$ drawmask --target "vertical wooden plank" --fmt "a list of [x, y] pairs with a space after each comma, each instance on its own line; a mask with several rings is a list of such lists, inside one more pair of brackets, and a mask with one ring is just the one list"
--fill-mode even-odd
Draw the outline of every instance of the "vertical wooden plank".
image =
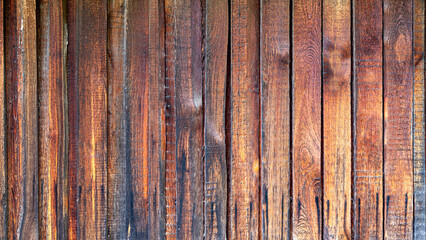
[[323, 237], [326, 239], [351, 239], [351, 185], [352, 181], [351, 148], [351, 0], [323, 0], [323, 7], [323, 124], [323, 165], [324, 193], [323, 202], [324, 206], [323, 223]]
[[415, 0], [414, 3], [414, 109], [414, 118], [413, 122], [414, 126], [414, 146], [414, 199], [414, 239], [426, 239], [426, 205], [425, 173], [426, 175], [425, 166], [425, 102], [424, 62], [425, 32], [425, 0]]
[[65, 120], [64, 115], [65, 105], [63, 69], [63, 11], [62, 1], [56, 0], [43, 0], [39, 2], [38, 9], [38, 76], [39, 116], [39, 182], [39, 216], [40, 222], [39, 233], [39, 237], [43, 239], [61, 239], [65, 238], [64, 215], [64, 181], [62, 181], [66, 154], [65, 139]]
[[79, 165], [79, 148], [78, 144], [79, 118], [79, 110], [78, 73], [78, 56], [77, 15], [77, 0], [67, 0], [66, 5], [67, 39], [68, 41], [66, 58], [67, 76], [68, 117], [68, 132], [69, 136], [68, 149], [68, 199], [68, 209], [67, 234], [69, 239], [77, 239], [77, 206], [78, 188], [77, 173]]
[[354, 123], [355, 127], [354, 150], [354, 195], [353, 227], [355, 239], [383, 239], [383, 111], [382, 52], [382, 0], [359, 0], [354, 2], [354, 69], [355, 73], [354, 94]]
[[164, 33], [162, 22], [161, 1], [142, 1], [124, 0], [122, 1], [110, 1], [108, 7], [108, 64], [109, 100], [108, 169], [108, 236], [114, 239], [157, 239], [162, 238], [164, 231], [164, 195], [164, 178], [165, 128], [164, 75], [164, 53], [162, 37]]
[[384, 114], [385, 120], [384, 141], [385, 207], [385, 222], [384, 226], [385, 234], [385, 238], [394, 239], [411, 239], [413, 235], [413, 189], [412, 124], [413, 72], [412, 37], [412, 0], [384, 0], [384, 7], [384, 89]]
[[295, 0], [293, 2], [293, 127], [293, 189], [293, 238], [298, 239], [320, 239], [322, 230], [321, 221], [322, 217], [321, 180], [321, 0], [315, 0], [311, 1]]
[[148, 239], [165, 239], [165, 155], [166, 151], [165, 112], [165, 48], [164, 36], [165, 38], [164, 11], [164, 0], [150, 0], [149, 5], [149, 96], [149, 159], [149, 198]]
[[37, 121], [37, 67], [36, 44], [36, 6], [34, 0], [17, 0], [8, 2], [5, 6], [5, 21], [6, 30], [5, 53], [6, 80], [7, 118], [7, 126], [8, 142], [7, 146], [8, 194], [8, 226], [7, 233], [9, 239], [38, 239], [38, 186], [37, 182], [38, 176]]
[[68, 149], [68, 209], [67, 234], [69, 239], [77, 239], [77, 188], [78, 190], [77, 175], [79, 154], [78, 145], [78, 131], [79, 127], [78, 118], [78, 110], [79, 112], [78, 103], [79, 103], [77, 69], [78, 60], [77, 41], [77, 26], [76, 21], [77, 15], [76, 8], [77, 1], [71, 0], [66, 2], [67, 39], [68, 41], [66, 58], [67, 76], [68, 115], [68, 132], [69, 136]]
[[205, 205], [204, 203], [205, 235], [206, 239], [226, 239], [227, 189], [226, 143], [225, 141], [226, 95], [227, 72], [228, 42], [229, 21], [228, 23], [228, 1], [224, 0], [215, 1], [206, 0], [206, 25], [205, 34], [206, 38], [205, 49], [205, 91], [204, 140], [205, 146], [204, 193]]
[[231, 2], [231, 67], [230, 100], [232, 104], [229, 110], [231, 124], [230, 135], [230, 178], [228, 207], [229, 211], [228, 226], [228, 237], [232, 239], [259, 239], [260, 201], [260, 148], [259, 144], [260, 130], [260, 111], [259, 104], [260, 78], [260, 61], [260, 1], [254, 0], [237, 0]]
[[262, 203], [261, 215], [262, 239], [290, 239], [290, 222], [291, 218], [290, 193], [291, 176], [290, 161], [290, 81], [289, 77], [290, 49], [290, 0], [280, 1], [276, 0], [272, 1], [267, 1], [263, 0], [261, 8], [261, 125], [261, 179], [261, 205]]
[[129, 139], [129, 122], [128, 109], [130, 98], [128, 94], [128, 89], [131, 80], [127, 76], [127, 64], [132, 63], [132, 59], [128, 59], [127, 51], [128, 37], [128, 6], [129, 2], [126, 0], [113, 0], [108, 2], [108, 56], [108, 143], [108, 171], [107, 182], [108, 186], [107, 195], [108, 200], [107, 211], [108, 216], [107, 223], [107, 230], [109, 238], [114, 239], [128, 239], [130, 205], [129, 204], [130, 196], [128, 196], [130, 189], [128, 171], [129, 154], [130, 148]]
[[175, 21], [176, 25], [175, 46], [176, 67], [175, 76], [175, 94], [176, 114], [175, 118], [176, 134], [176, 177], [177, 181], [176, 188], [176, 217], [177, 239], [199, 239], [203, 237], [203, 174], [203, 123], [202, 70], [202, 54], [201, 1], [183, 0], [177, 0], [175, 3]]
[[165, 38], [166, 68], [165, 82], [166, 116], [166, 155], [165, 166], [166, 170], [165, 179], [165, 194], [166, 216], [166, 239], [176, 239], [176, 235], [177, 231], [176, 226], [176, 152], [176, 135], [175, 118], [176, 114], [175, 107], [175, 76], [176, 60], [175, 39], [176, 33], [175, 18], [175, 7], [174, 0], [165, 0]]
[[4, 115], [5, 107], [5, 95], [4, 97], [5, 89], [4, 83], [5, 85], [4, 58], [4, 20], [3, 16], [4, 10], [4, 5], [3, 0], [0, 0], [0, 239], [7, 239], [7, 187], [6, 183], [7, 175], [7, 164], [5, 156], [6, 137], [5, 136], [5, 113]]
[[69, 237], [75, 237], [83, 239], [105, 239], [107, 235], [106, 228], [106, 197], [107, 173], [106, 169], [107, 163], [106, 155], [107, 125], [107, 104], [106, 100], [107, 90], [106, 48], [107, 30], [107, 1], [100, 1], [70, 0], [68, 5], [69, 11], [68, 25], [70, 29], [70, 54], [68, 74], [70, 80], [69, 84], [70, 146], [70, 153], [69, 157], [70, 165], [70, 204], [73, 208], [71, 214]]

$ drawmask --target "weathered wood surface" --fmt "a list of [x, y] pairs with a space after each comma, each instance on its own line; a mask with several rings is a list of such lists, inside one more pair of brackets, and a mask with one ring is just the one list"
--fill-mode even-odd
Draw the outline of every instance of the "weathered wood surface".
[[5, 62], [4, 53], [5, 55], [4, 46], [4, 38], [5, 34], [4, 23], [4, 4], [3, 0], [0, 0], [0, 64], [0, 239], [6, 239], [7, 237], [7, 179], [7, 167], [5, 143], [6, 143], [5, 132], [5, 71], [4, 60]]
[[38, 203], [38, 165], [37, 90], [37, 57], [36, 52], [37, 48], [36, 29], [36, 0], [14, 0], [6, 2], [4, 7], [5, 31], [5, 51], [6, 115], [6, 121], [7, 141], [6, 145], [7, 163], [7, 239], [38, 239], [39, 230]]
[[382, 239], [424, 239], [426, 231], [424, 46], [425, 32], [425, 0], [234, 0], [99, 0], [11, 0], [0, 2], [0, 239]]
[[107, 128], [107, 60], [106, 56], [107, 44], [107, 1], [69, 0], [67, 4], [69, 12], [67, 14], [67, 23], [69, 28], [68, 37], [68, 62], [68, 89], [69, 109], [68, 113], [70, 121], [69, 128], [70, 153], [68, 157], [69, 164], [68, 168], [70, 193], [73, 195], [68, 198], [68, 206], [72, 208], [70, 212], [68, 237], [82, 239], [107, 239], [107, 233]]
[[259, 126], [260, 111], [259, 104], [260, 87], [259, 72], [259, 44], [260, 0], [237, 0], [231, 2], [230, 25], [230, 85], [230, 103], [229, 116], [230, 120], [229, 147], [229, 154], [228, 158], [229, 170], [228, 228], [228, 238], [233, 239], [258, 239], [260, 235], [259, 228], [260, 200], [260, 152], [259, 139], [260, 135]]
[[39, 25], [37, 30], [38, 44], [37, 52], [38, 58], [38, 100], [40, 104], [38, 121], [39, 127], [39, 225], [39, 237], [43, 239], [63, 239], [67, 236], [65, 231], [66, 223], [66, 181], [66, 114], [65, 95], [66, 87], [64, 65], [65, 54], [64, 53], [63, 10], [62, 1], [52, 0], [39, 1], [38, 16]]
[[414, 99], [413, 108], [414, 114], [413, 125], [414, 156], [414, 177], [414, 224], [413, 228], [414, 234], [414, 239], [426, 239], [426, 208], [425, 163], [425, 78], [424, 58], [425, 40], [425, 0], [414, 0], [414, 25], [413, 34], [414, 40], [413, 45], [414, 53]]
[[384, 129], [384, 216], [384, 238], [389, 239], [411, 239], [413, 235], [413, 162], [412, 117], [413, 81], [412, 16], [412, 1], [400, 0], [384, 0], [383, 8], [384, 16], [384, 26], [383, 30], [384, 40]]
[[204, 171], [204, 203], [205, 239], [226, 239], [227, 213], [227, 182], [226, 133], [226, 117], [226, 102], [228, 43], [228, 27], [229, 23], [228, 14], [228, 2], [223, 0], [218, 1], [206, 0], [205, 21], [205, 74], [204, 85], [205, 89], [204, 102], [205, 106], [204, 115], [204, 150], [205, 154]]
[[321, 139], [322, 135], [321, 126], [322, 105], [321, 60], [321, 14], [321, 1], [317, 0], [310, 1], [296, 0], [293, 3], [293, 54], [292, 58], [293, 64], [293, 79], [292, 110], [293, 114], [292, 125], [292, 177], [292, 194], [293, 198], [292, 209], [292, 235], [294, 239], [322, 239], [322, 183], [321, 154], [322, 148]]
[[354, 40], [354, 58], [353, 65], [354, 73], [353, 94], [354, 98], [353, 105], [354, 130], [353, 143], [354, 154], [353, 171], [353, 234], [356, 239], [383, 239], [383, 124], [383, 60], [382, 37], [383, 31], [382, 20], [382, 0], [360, 0], [355, 3], [354, 20], [355, 33]]
[[291, 239], [290, 232], [291, 209], [290, 200], [290, 186], [291, 182], [290, 159], [290, 82], [290, 6], [290, 1], [263, 1], [261, 11], [261, 45], [262, 43], [261, 53], [261, 149], [261, 231], [263, 239]]
[[323, 239], [351, 239], [351, 185], [352, 181], [351, 174], [352, 167], [351, 162], [351, 43], [350, 20], [351, 6], [349, 0], [323, 0], [323, 94], [323, 143], [323, 188], [324, 193], [323, 200]]

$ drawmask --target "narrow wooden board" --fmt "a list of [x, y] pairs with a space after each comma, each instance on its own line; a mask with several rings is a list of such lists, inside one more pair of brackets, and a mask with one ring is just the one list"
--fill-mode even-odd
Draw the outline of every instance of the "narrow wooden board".
[[4, 5], [6, 33], [5, 44], [5, 60], [6, 78], [6, 97], [7, 101], [6, 108], [7, 123], [6, 127], [8, 136], [7, 153], [7, 185], [8, 190], [7, 194], [8, 224], [7, 231], [8, 239], [38, 239], [39, 226], [38, 215], [38, 157], [37, 140], [38, 136], [37, 121], [37, 91], [36, 18], [36, 2], [32, 0], [11, 0]]
[[69, 237], [75, 237], [83, 239], [106, 239], [107, 235], [106, 227], [107, 213], [107, 151], [107, 60], [106, 56], [107, 42], [107, 2], [105, 1], [70, 0], [67, 5], [70, 13], [68, 17], [70, 54], [68, 74], [69, 78], [69, 103], [70, 127], [69, 131], [70, 143], [69, 168], [70, 202], [69, 206], [73, 207], [71, 214]]
[[[107, 184], [108, 188], [108, 201], [107, 210], [108, 218], [107, 227], [108, 235], [113, 239], [128, 239], [130, 226], [129, 215], [131, 211], [129, 192], [131, 188], [128, 173], [130, 173], [129, 158], [131, 145], [130, 140], [129, 101], [131, 101], [128, 89], [131, 81], [128, 77], [127, 68], [127, 64], [132, 63], [132, 59], [128, 59], [128, 18], [134, 16], [129, 16], [129, 1], [125, 0], [113, 0], [108, 2], [108, 39], [107, 43], [108, 59], [108, 157], [108, 180]], [[143, 75], [138, 77], [143, 80]], [[141, 39], [142, 44], [144, 39]]]
[[149, 199], [148, 226], [148, 239], [165, 239], [165, 233], [165, 161], [166, 147], [165, 92], [165, 42], [164, 0], [149, 0], [149, 61], [148, 63], [149, 71], [149, 137], [148, 141], [149, 147]]
[[426, 208], [425, 163], [425, 88], [424, 59], [425, 37], [425, 0], [415, 0], [414, 3], [414, 104], [414, 118], [413, 122], [414, 126], [414, 140], [413, 138], [414, 144], [414, 197], [414, 239], [426, 239]]
[[384, 0], [384, 97], [384, 170], [385, 178], [384, 211], [385, 215], [384, 230], [386, 239], [411, 239], [413, 235], [413, 164], [412, 121], [413, 76], [412, 21], [412, 1], [400, 0]]
[[205, 45], [205, 95], [204, 128], [205, 156], [204, 179], [204, 200], [205, 198], [204, 211], [205, 239], [226, 239], [227, 209], [227, 179], [225, 121], [226, 123], [226, 104], [227, 70], [229, 20], [228, 17], [228, 1], [224, 0], [214, 1], [210, 0], [206, 0]]
[[291, 239], [290, 223], [291, 219], [290, 190], [291, 179], [290, 154], [290, 68], [290, 1], [277, 1], [279, 0], [269, 1], [263, 0], [261, 8], [261, 85], [261, 176], [261, 217], [262, 239]]
[[354, 111], [353, 115], [354, 121], [354, 174], [353, 231], [355, 239], [383, 239], [383, 112], [382, 49], [382, 0], [360, 0], [355, 2], [354, 7], [354, 102]]
[[229, 168], [230, 172], [228, 209], [229, 213], [228, 222], [228, 239], [258, 239], [260, 235], [260, 201], [260, 148], [259, 144], [260, 130], [260, 78], [260, 38], [260, 0], [237, 0], [231, 2], [231, 33], [231, 46], [230, 100], [229, 118], [231, 123], [230, 136], [230, 145]]
[[7, 177], [7, 165], [5, 151], [6, 144], [5, 129], [5, 88], [4, 53], [4, 20], [3, 16], [4, 10], [4, 5], [3, 0], [0, 0], [0, 239], [7, 239], [7, 187], [6, 183]]
[[293, 180], [292, 184], [293, 208], [292, 221], [293, 238], [298, 239], [321, 239], [322, 235], [322, 198], [321, 165], [321, 1], [317, 0], [310, 1], [298, 0], [293, 0], [293, 75], [293, 123], [292, 130], [293, 134], [292, 153], [292, 171]]
[[175, 118], [176, 114], [175, 105], [175, 83], [176, 53], [175, 46], [176, 42], [175, 39], [176, 33], [175, 18], [175, 7], [174, 0], [165, 0], [165, 46], [166, 60], [165, 89], [166, 111], [165, 109], [166, 117], [166, 137], [165, 184], [166, 223], [166, 230], [165, 235], [168, 240], [176, 239], [176, 235], [177, 231], [176, 226], [176, 147], [176, 135]]
[[351, 149], [351, 36], [351, 0], [323, 0], [323, 7], [323, 121], [323, 189], [324, 193], [323, 200], [324, 207], [323, 224], [323, 239], [351, 239], [351, 190], [352, 178]]
[[64, 57], [63, 46], [63, 10], [62, 1], [56, 0], [43, 0], [38, 3], [38, 57], [38, 85], [39, 113], [39, 180], [39, 237], [43, 239], [65, 239], [66, 215], [64, 199], [66, 191], [64, 178], [66, 158], [66, 146], [65, 89], [64, 66], [63, 61]]
[[199, 239], [203, 238], [204, 231], [203, 220], [203, 163], [203, 147], [204, 143], [203, 132], [203, 99], [202, 91], [203, 87], [202, 66], [202, 54], [201, 1], [181, 0], [175, 1], [175, 22], [176, 26], [175, 45], [175, 95], [175, 108], [176, 143], [175, 147], [176, 159], [176, 219], [177, 239]]

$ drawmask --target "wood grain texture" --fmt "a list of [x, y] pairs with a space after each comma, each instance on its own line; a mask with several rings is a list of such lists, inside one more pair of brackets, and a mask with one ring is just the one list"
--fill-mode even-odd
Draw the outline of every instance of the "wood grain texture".
[[413, 166], [412, 121], [413, 76], [412, 33], [412, 1], [394, 0], [384, 0], [384, 97], [384, 162], [385, 186], [384, 203], [385, 220], [384, 224], [385, 238], [390, 239], [411, 239], [413, 236]]
[[353, 115], [355, 128], [354, 133], [354, 164], [353, 177], [354, 175], [353, 187], [354, 191], [353, 232], [355, 239], [383, 239], [383, 95], [382, 44], [382, 0], [360, 0], [355, 2], [354, 7], [354, 69], [355, 73], [354, 80], [354, 111]]
[[175, 21], [176, 25], [175, 46], [175, 81], [175, 99], [176, 113], [175, 117], [176, 135], [176, 177], [177, 181], [176, 188], [176, 215], [177, 239], [198, 239], [202, 238], [204, 233], [203, 222], [203, 152], [204, 139], [203, 136], [203, 98], [202, 91], [203, 87], [202, 83], [203, 79], [202, 74], [202, 37], [201, 18], [202, 14], [200, 1], [184, 0], [175, 1]]
[[68, 91], [69, 99], [69, 114], [70, 118], [69, 131], [70, 142], [69, 167], [69, 179], [70, 193], [69, 204], [70, 210], [69, 231], [69, 237], [83, 239], [106, 239], [107, 235], [106, 227], [107, 211], [107, 152], [107, 60], [106, 56], [107, 42], [107, 1], [69, 0], [67, 5], [69, 9], [67, 22], [69, 27], [68, 77], [69, 83]]
[[165, 86], [166, 114], [166, 161], [165, 166], [166, 170], [165, 179], [165, 193], [166, 215], [166, 232], [165, 230], [166, 239], [176, 239], [176, 235], [177, 231], [176, 226], [176, 165], [176, 133], [175, 120], [176, 116], [175, 97], [175, 83], [176, 61], [175, 39], [176, 33], [175, 14], [175, 7], [174, 0], [165, 0], [165, 38], [166, 68]]
[[259, 67], [260, 61], [260, 1], [254, 0], [237, 0], [231, 2], [231, 33], [231, 43], [230, 96], [231, 106], [229, 110], [230, 118], [230, 155], [228, 161], [230, 171], [228, 210], [228, 239], [258, 239], [260, 235], [260, 202], [260, 148], [259, 144], [260, 130], [260, 71]]
[[261, 183], [261, 217], [262, 239], [291, 239], [290, 222], [291, 218], [290, 191], [291, 178], [290, 159], [290, 71], [290, 1], [267, 1], [263, 0], [261, 7], [261, 95]]
[[38, 239], [39, 226], [38, 215], [38, 186], [37, 182], [38, 176], [37, 121], [37, 76], [36, 33], [36, 6], [34, 0], [17, 0], [7, 2], [4, 7], [6, 32], [5, 41], [5, 60], [6, 78], [6, 88], [7, 136], [8, 140], [7, 149], [7, 170], [8, 202], [7, 200], [8, 221], [7, 234], [9, 239]]
[[413, 122], [414, 126], [413, 130], [414, 152], [414, 210], [414, 239], [426, 239], [426, 207], [425, 164], [425, 83], [424, 79], [425, 75], [424, 60], [425, 36], [425, 0], [415, 0], [414, 3], [414, 94], [413, 105], [414, 117]]
[[7, 239], [7, 187], [6, 183], [7, 179], [7, 168], [6, 153], [5, 149], [6, 145], [5, 126], [5, 82], [4, 53], [4, 36], [5, 38], [4, 29], [4, 20], [3, 16], [4, 10], [4, 5], [3, 0], [0, 0], [0, 64], [0, 239]]
[[352, 181], [351, 146], [351, 31], [351, 1], [347, 0], [323, 0], [323, 7], [323, 121], [323, 165], [324, 193], [323, 202], [324, 206], [323, 225], [323, 239], [351, 239], [351, 185]]
[[293, 212], [292, 221], [293, 239], [321, 239], [322, 233], [322, 228], [321, 224], [322, 220], [321, 157], [321, 1], [315, 0], [311, 1], [293, 0], [293, 106], [293, 140], [293, 147], [292, 151], [293, 157], [292, 174], [293, 178], [292, 187], [293, 204], [292, 206]]
[[62, 1], [54, 0], [43, 0], [38, 2], [38, 29], [38, 98], [40, 102], [38, 124], [39, 122], [39, 140], [38, 144], [39, 154], [39, 228], [39, 237], [43, 239], [62, 239], [66, 238], [65, 231], [66, 223], [65, 198], [66, 190], [65, 186], [66, 154], [66, 131], [65, 127], [66, 123], [65, 114], [65, 81], [63, 67], [64, 52], [63, 31], [63, 10]]
[[205, 45], [205, 91], [204, 102], [205, 106], [204, 115], [204, 139], [205, 151], [204, 184], [204, 200], [205, 198], [204, 211], [205, 239], [226, 239], [227, 209], [227, 176], [226, 153], [226, 134], [225, 130], [226, 108], [227, 67], [229, 22], [228, 15], [228, 1], [224, 0], [214, 1], [206, 0]]
[[[130, 194], [131, 188], [128, 173], [130, 172], [129, 155], [131, 145], [130, 141], [129, 101], [131, 101], [128, 88], [131, 80], [128, 76], [127, 64], [132, 64], [132, 59], [128, 60], [128, 36], [129, 28], [128, 23], [129, 13], [128, 9], [129, 1], [125, 0], [113, 0], [108, 2], [108, 63], [108, 166], [108, 183], [107, 228], [108, 236], [112, 239], [126, 239], [131, 236], [128, 236], [130, 225], [129, 215], [131, 211], [130, 198]], [[139, 76], [139, 81], [144, 81], [143, 76]]]

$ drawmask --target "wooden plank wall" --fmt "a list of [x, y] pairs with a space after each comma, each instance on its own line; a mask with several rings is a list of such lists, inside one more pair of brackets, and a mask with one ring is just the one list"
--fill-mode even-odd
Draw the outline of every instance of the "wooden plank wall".
[[56, 0], [0, 0], [0, 239], [426, 239], [425, 93], [425, 0], [419, 0]]

